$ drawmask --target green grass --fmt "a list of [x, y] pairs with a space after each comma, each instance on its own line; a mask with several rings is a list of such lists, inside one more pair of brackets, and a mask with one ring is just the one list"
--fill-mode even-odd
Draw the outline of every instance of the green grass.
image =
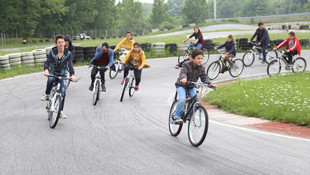
[[234, 113], [253, 117], [257, 117], [270, 120], [295, 124], [303, 126], [310, 127], [310, 73], [292, 74], [271, 78], [266, 78], [257, 80], [243, 81], [238, 81], [228, 85], [219, 88], [215, 91], [209, 93], [203, 98], [208, 102], [217, 106], [221, 109]]

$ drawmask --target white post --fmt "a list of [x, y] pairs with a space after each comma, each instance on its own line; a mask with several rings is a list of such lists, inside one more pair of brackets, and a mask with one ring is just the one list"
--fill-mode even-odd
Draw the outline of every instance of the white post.
[[214, 0], [214, 19], [216, 19], [216, 0]]

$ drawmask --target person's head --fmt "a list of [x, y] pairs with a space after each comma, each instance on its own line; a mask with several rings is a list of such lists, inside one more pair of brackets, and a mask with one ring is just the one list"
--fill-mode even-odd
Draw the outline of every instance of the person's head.
[[259, 22], [258, 25], [258, 27], [261, 31], [264, 27], [264, 26], [263, 22]]
[[197, 27], [196, 28], [195, 26], [194, 31], [196, 34], [201, 33], [200, 29]]
[[192, 52], [193, 51], [189, 52], [188, 56], [189, 60], [190, 60], [194, 59], [192, 57]]
[[126, 35], [127, 40], [130, 40], [132, 36], [131, 32], [127, 32]]
[[109, 48], [108, 42], [107, 44], [106, 42], [102, 44], [102, 50], [103, 52], [107, 52]]
[[194, 65], [199, 66], [202, 64], [203, 58], [203, 53], [201, 49], [195, 49], [193, 50], [191, 56], [192, 54], [192, 60]]
[[55, 43], [58, 49], [59, 50], [63, 50], [64, 48], [65, 43], [64, 42], [64, 36], [60, 34], [56, 35], [55, 39]]
[[227, 41], [230, 42], [233, 40], [233, 36], [231, 35], [232, 34], [228, 35]]
[[292, 40], [294, 40], [295, 36], [295, 34], [292, 30], [290, 33], [289, 31], [289, 38]]
[[134, 42], [133, 48], [134, 52], [139, 52], [140, 50], [140, 45], [137, 41], [135, 44]]
[[64, 38], [65, 43], [65, 47], [68, 48], [72, 42], [71, 37], [68, 35], [67, 34]]

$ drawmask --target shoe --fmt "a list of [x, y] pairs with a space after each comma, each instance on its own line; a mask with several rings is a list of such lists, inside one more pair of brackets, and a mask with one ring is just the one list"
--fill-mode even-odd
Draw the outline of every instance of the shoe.
[[121, 85], [123, 85], [125, 80], [124, 78], [121, 83]]
[[225, 69], [221, 69], [220, 72], [221, 73], [223, 74], [225, 71]]
[[176, 64], [175, 69], [179, 69], [179, 66], [177, 65]]
[[48, 101], [49, 99], [49, 95], [45, 94], [43, 94], [41, 98], [41, 101]]
[[138, 91], [139, 89], [139, 85], [136, 85], [135, 87], [135, 91]]
[[176, 119], [175, 121], [174, 119], [174, 124], [182, 124], [184, 121], [181, 119]]
[[60, 113], [60, 117], [59, 115], [60, 119], [66, 119], [67, 117], [63, 112], [62, 110]]
[[265, 61], [261, 61], [262, 64], [267, 64], [267, 62]]
[[103, 92], [106, 92], [106, 88], [105, 84], [102, 84], [101, 87]]
[[92, 91], [93, 91], [93, 87], [94, 87], [93, 83], [89, 86], [89, 90]]

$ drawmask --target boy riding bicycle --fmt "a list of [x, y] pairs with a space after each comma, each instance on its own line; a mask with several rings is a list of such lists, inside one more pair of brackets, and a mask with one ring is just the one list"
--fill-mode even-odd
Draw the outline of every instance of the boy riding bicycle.
[[[236, 56], [236, 49], [235, 45], [236, 45], [233, 39], [233, 36], [231, 35], [229, 35], [226, 42], [223, 44], [219, 46], [214, 48], [214, 50], [217, 50], [222, 48], [225, 47], [226, 51], [225, 56], [226, 54], [224, 62], [228, 62], [231, 68], [235, 67], [234, 66], [234, 63], [231, 61], [231, 57], [232, 58]], [[225, 69], [225, 68], [223, 65], [222, 68], [220, 71], [220, 73], [224, 73]]]
[[132, 39], [132, 35], [131, 32], [127, 32], [126, 34], [126, 38], [125, 38], [118, 44], [114, 50], [115, 53], [119, 48], [122, 48], [120, 47], [124, 46], [126, 51], [129, 51], [133, 49], [133, 45], [135, 42], [133, 38]]

